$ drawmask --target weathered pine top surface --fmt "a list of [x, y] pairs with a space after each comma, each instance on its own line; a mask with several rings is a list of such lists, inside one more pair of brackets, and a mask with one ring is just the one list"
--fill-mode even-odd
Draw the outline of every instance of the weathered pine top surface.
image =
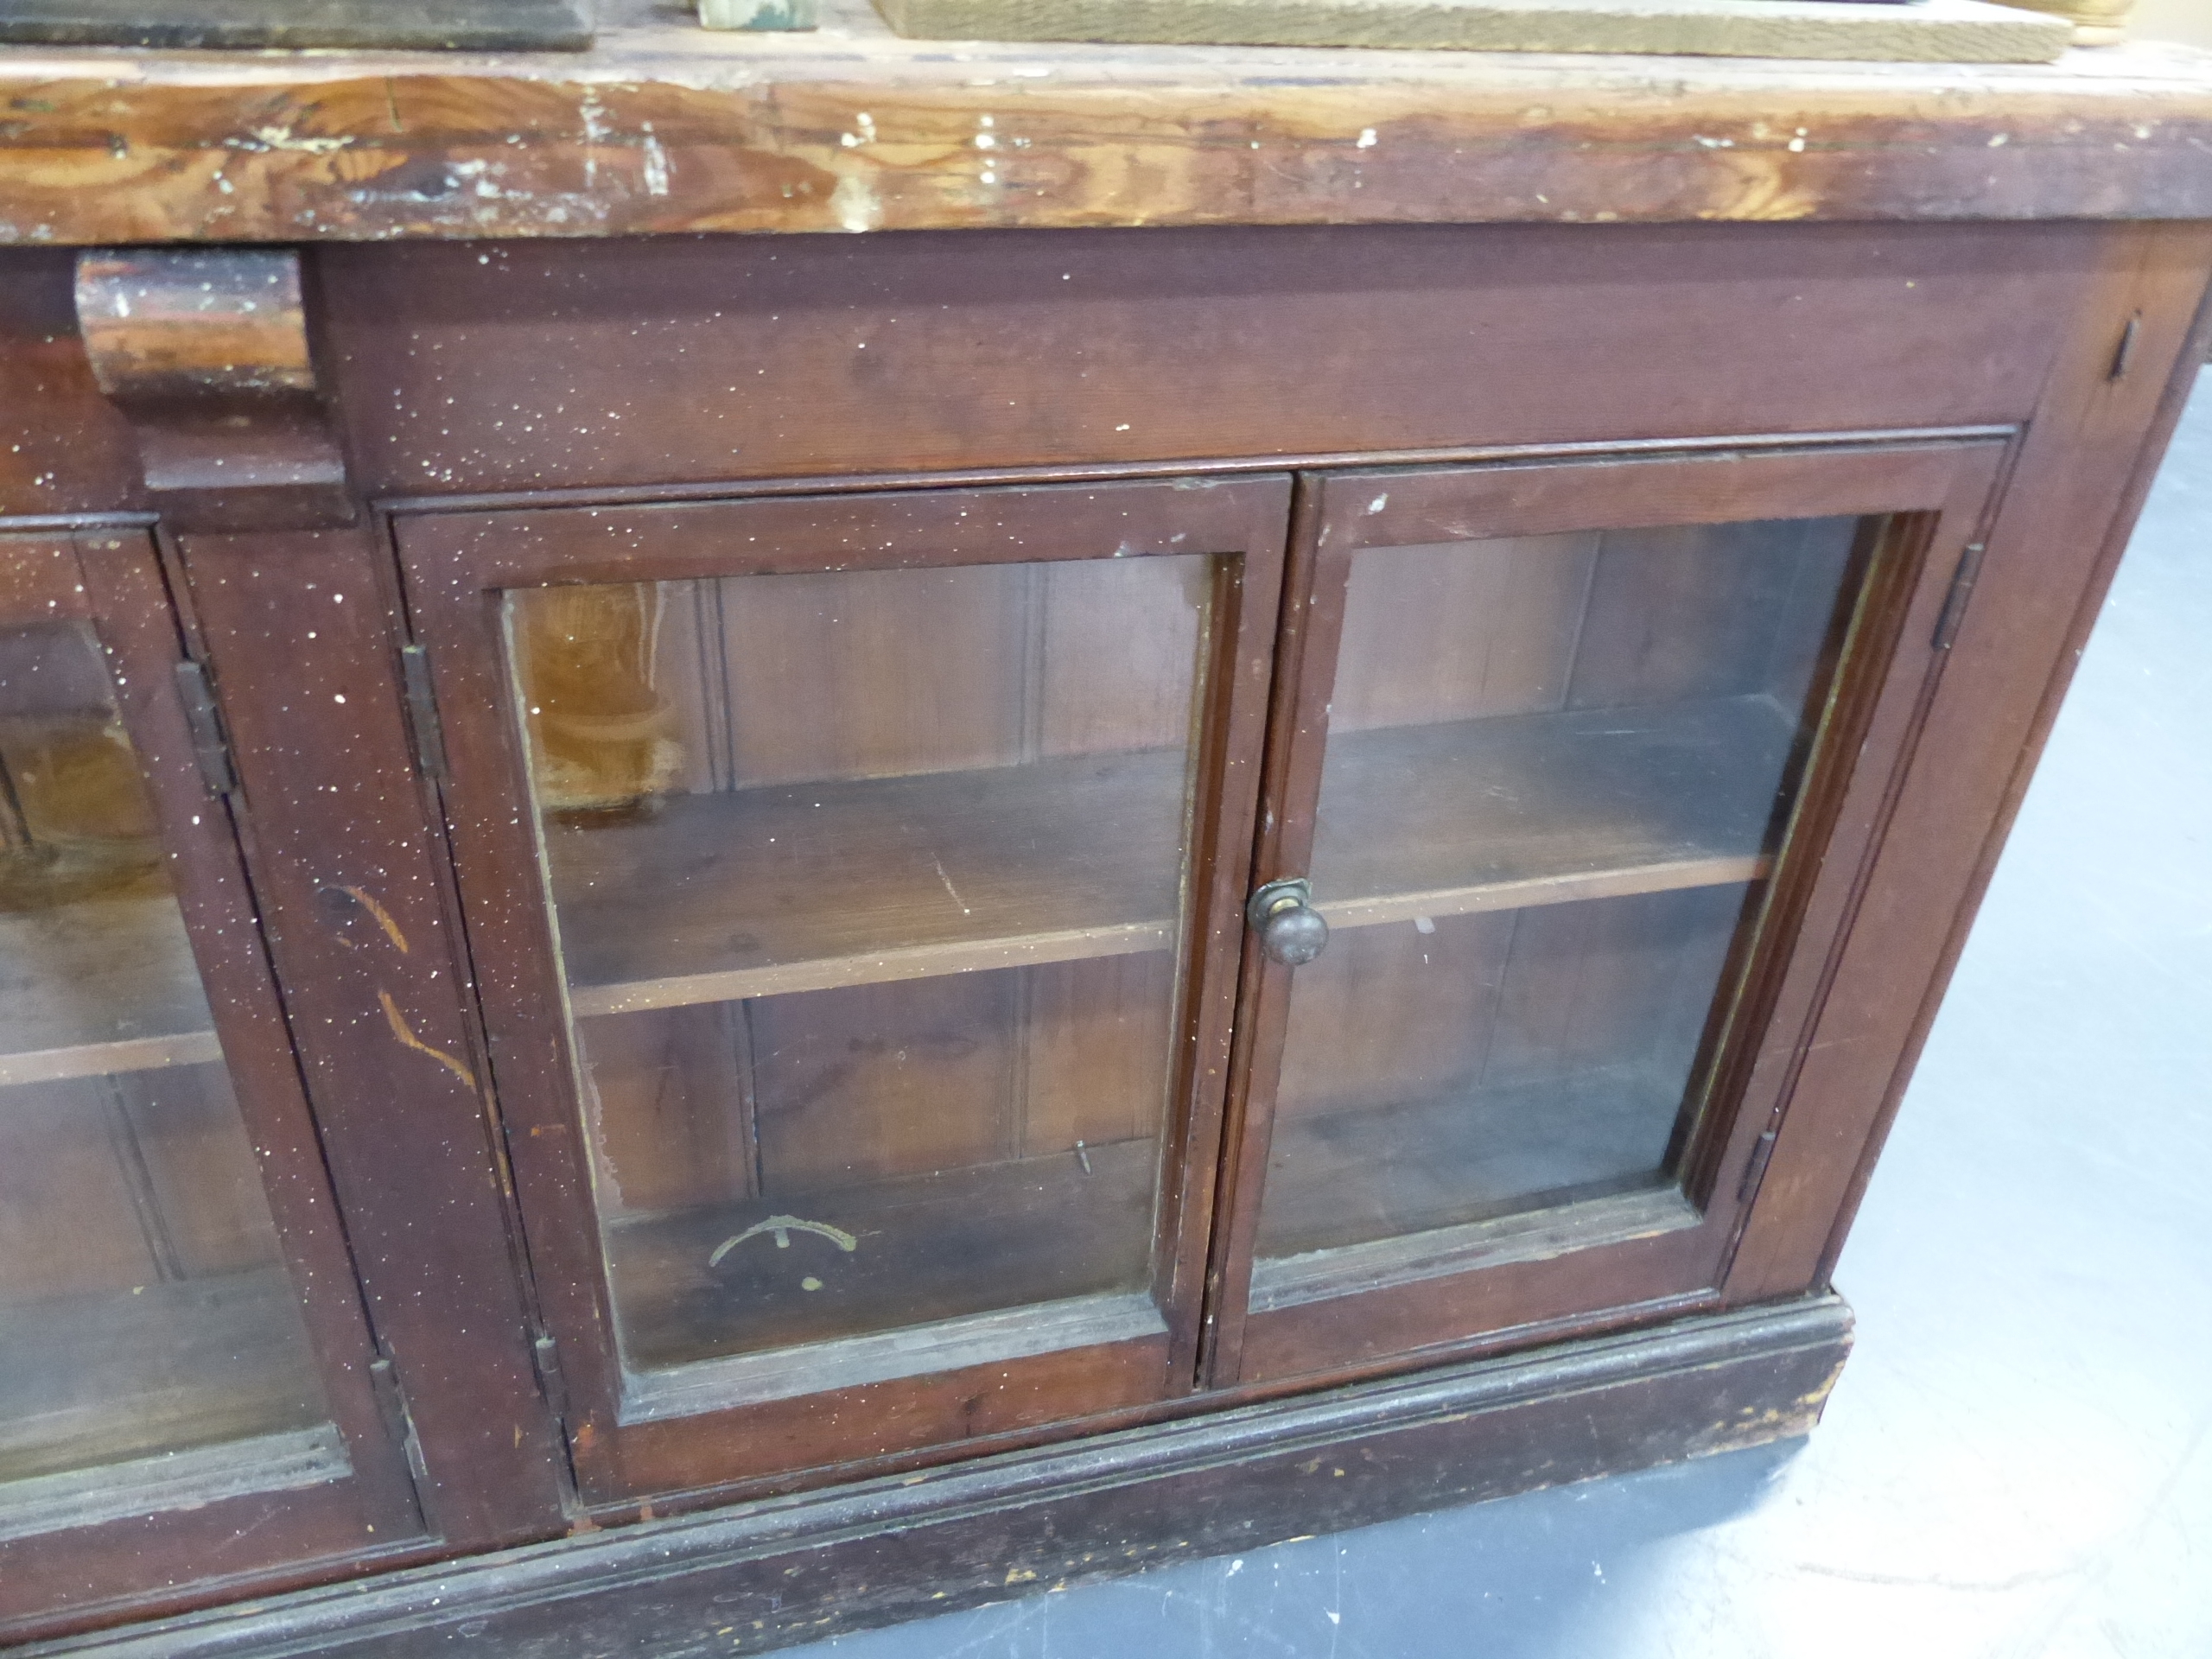
[[859, 0], [832, 0], [820, 32], [785, 35], [710, 34], [652, 0], [625, 0], [587, 54], [140, 54], [115, 49], [0, 48], [0, 243], [44, 244], [1243, 223], [2212, 217], [2212, 53], [2149, 43], [2073, 52], [2054, 66], [1974, 67], [1378, 51], [971, 44], [900, 41]]

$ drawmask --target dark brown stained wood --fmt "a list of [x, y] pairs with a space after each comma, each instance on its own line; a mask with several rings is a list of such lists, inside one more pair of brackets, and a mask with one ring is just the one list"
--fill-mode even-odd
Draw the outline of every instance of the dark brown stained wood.
[[392, 1576], [372, 1586], [306, 1592], [234, 1611], [58, 1643], [52, 1652], [117, 1659], [256, 1659], [302, 1651], [336, 1659], [417, 1659], [468, 1639], [541, 1659], [589, 1659], [616, 1651], [690, 1656], [772, 1647], [1068, 1586], [1141, 1568], [1806, 1433], [1818, 1417], [1848, 1347], [1848, 1313], [1833, 1298], [1776, 1306], [1219, 1413], [802, 1497], [596, 1532], [547, 1547]]
[[283, 251], [105, 251], [80, 254], [76, 272], [78, 323], [99, 385], [110, 397], [135, 399], [311, 391], [316, 384], [308, 349], [296, 255]]
[[433, 841], [415, 780], [376, 543], [359, 532], [186, 538], [183, 556], [245, 787], [245, 817], [264, 914], [373, 1318], [392, 1358], [429, 1471], [428, 1519], [452, 1546], [482, 1546], [559, 1530], [561, 1454], [530, 1357], [529, 1319], [517, 1286], [500, 1173]]
[[73, 253], [63, 249], [0, 250], [0, 514], [42, 515], [143, 509], [146, 501], [135, 442], [126, 419], [100, 392], [74, 322]]
[[[1916, 763], [1890, 810], [1879, 856], [1847, 912], [1813, 918], [1814, 931], [1848, 922], [1853, 929], [1821, 1002], [1797, 1017], [1811, 1020], [1790, 1104], [1726, 1286], [1731, 1299], [1752, 1300], [1776, 1284], [1818, 1282], [1827, 1273], [2043, 741], [2202, 351], [2205, 327], [2198, 316], [2212, 238], [2206, 227], [2140, 227], [2110, 233], [2103, 270], [2066, 326], [2067, 347], [2021, 451], [1926, 722]], [[2116, 344], [2136, 317], [2138, 343], [2127, 373], [2113, 378]], [[1793, 1068], [1786, 1053], [1770, 1063], [1777, 1077]]]
[[289, 250], [88, 250], [77, 261], [74, 302], [79, 327], [99, 387], [131, 422], [148, 494], [175, 529], [236, 530], [271, 524], [307, 526], [349, 522], [353, 515], [340, 457], [319, 404], [296, 252]]
[[[1168, 1370], [1172, 1342], [1195, 1344], [1197, 1252], [1203, 1248], [1230, 981], [1236, 951], [1288, 480], [1264, 476], [1103, 485], [788, 496], [636, 509], [409, 517], [397, 524], [415, 626], [434, 669], [447, 763], [443, 790], [537, 1281], [563, 1356], [570, 1445], [585, 1496], [601, 1502], [960, 1441], [1154, 1401], [1189, 1386]], [[588, 1156], [523, 764], [503, 664], [498, 589], [608, 580], [685, 582], [776, 573], [1098, 561], [1192, 554], [1212, 557], [1206, 680], [1194, 721], [1198, 788], [1189, 808], [1187, 899], [1173, 938], [1181, 968], [1161, 1166], [1171, 1179], [1147, 1274], [1168, 1330], [1157, 1337], [1092, 1344], [873, 1386], [850, 1405], [782, 1400], [664, 1423], [626, 1424], [610, 1291], [600, 1249], [601, 1191]], [[948, 1043], [931, 1066], [980, 1086], [996, 1068], [985, 1051]], [[959, 1114], [917, 1139], [927, 1147], [970, 1147], [987, 1124]], [[862, 1160], [902, 1173], [922, 1149], [855, 1146]], [[777, 1128], [772, 1098], [755, 1102], [766, 1184]], [[874, 988], [846, 986], [803, 995], [842, 998]], [[856, 1429], [863, 1408], [883, 1425]]]
[[[1261, 840], [1255, 880], [1322, 868], [1311, 852], [1334, 669], [1355, 548], [1562, 533], [1581, 527], [1728, 524], [1786, 515], [1785, 498], [1809, 513], [1901, 513], [1900, 530], [1881, 541], [1844, 653], [1842, 695], [1827, 708], [1800, 809], [1786, 838], [1754, 954], [1738, 965], [1745, 1017], [1708, 1037], [1715, 1058], [1693, 1076], [1687, 1174], [1702, 1218], [1694, 1225], [1604, 1234], [1549, 1255], [1510, 1252], [1487, 1266], [1478, 1250], [1461, 1271], [1429, 1273], [1406, 1261], [1386, 1274], [1307, 1276], [1340, 1294], [1244, 1312], [1262, 1213], [1258, 1172], [1268, 1167], [1293, 975], [1253, 951], [1240, 1002], [1240, 1074], [1231, 1086], [1234, 1184], [1214, 1257], [1212, 1377], [1220, 1382], [1312, 1375], [1423, 1351], [1440, 1357], [1467, 1344], [1534, 1342], [1554, 1321], [1640, 1302], [1679, 1309], [1711, 1303], [1741, 1206], [1713, 1171], [1740, 1168], [1772, 1109], [1772, 1096], [1744, 1084], [1730, 1058], [1758, 1045], [1764, 988], [1791, 948], [1806, 888], [1848, 891], [1864, 843], [1847, 832], [1821, 846], [1839, 779], [1853, 779], [1878, 797], [1904, 753], [1936, 655], [1928, 645], [1954, 563], [1974, 529], [1994, 480], [1998, 445], [1956, 444], [1610, 462], [1560, 462], [1357, 474], [1325, 479], [1311, 511], [1312, 563], [1294, 571], [1287, 604], [1301, 626], [1286, 638], [1265, 808], [1276, 831]], [[1539, 975], [1518, 993], [1535, 1014], [1549, 1006], [1572, 1026], [1583, 991], [1571, 982], [1547, 991]], [[1608, 1039], [1562, 1027], [1526, 1058], [1571, 1069], [1580, 1046]], [[1872, 744], [1859, 738], [1869, 709], [1898, 715]], [[1802, 950], [1819, 959], [1829, 939], [1816, 922], [1804, 930]], [[1677, 676], [1657, 658], [1659, 694]]]
[[898, 41], [863, 3], [830, 3], [821, 31], [766, 40], [700, 30], [684, 16], [627, 0], [602, 8], [598, 46], [588, 55], [447, 60], [352, 55], [229, 61], [46, 49], [10, 54], [0, 225], [10, 240], [79, 243], [795, 231], [1408, 220], [1681, 220], [2203, 215], [2212, 209], [2198, 150], [2212, 124], [2212, 72], [2201, 51], [2126, 45], [2042, 67], [1859, 66], [1268, 48], [1120, 48]]
[[[371, 493], [404, 494], [688, 483], [965, 467], [1096, 467], [1201, 459], [1361, 454], [2018, 422], [2033, 404], [2055, 342], [2044, 320], [2070, 307], [2094, 259], [2094, 226], [1404, 226], [938, 235], [325, 248], [315, 255], [330, 313], [325, 373], [346, 404], [355, 475]], [[714, 520], [669, 518], [669, 531], [714, 535]], [[1782, 513], [1849, 509], [1784, 503]]]
[[48, 620], [91, 615], [92, 607], [79, 569], [74, 545], [67, 533], [7, 533], [0, 527], [0, 616], [16, 625], [30, 620]]
[[[271, 1491], [214, 1459], [193, 1484], [152, 1480], [148, 1498], [168, 1506], [134, 1516], [99, 1501], [46, 1504], [41, 1520], [85, 1524], [18, 1531], [0, 1543], [0, 1642], [136, 1607], [152, 1613], [219, 1599], [218, 1581], [296, 1573], [312, 1561], [327, 1574], [347, 1557], [383, 1555], [422, 1536], [405, 1459], [370, 1386], [371, 1338], [267, 957], [231, 818], [201, 779], [172, 669], [183, 652], [152, 537], [142, 527], [83, 530], [72, 537], [85, 605], [110, 660], [115, 705], [139, 763], [207, 1001], [218, 1013], [229, 1089], [190, 1098], [196, 1074], [179, 1068], [117, 1079], [112, 1104], [127, 1132], [135, 1116], [237, 1123], [219, 1146], [165, 1147], [158, 1138], [140, 1143], [142, 1199], [169, 1211], [160, 1243], [168, 1272], [207, 1286], [222, 1268], [264, 1268], [270, 1219], [286, 1261], [270, 1282], [311, 1359], [312, 1398], [296, 1398], [285, 1423], [334, 1425], [325, 1446], [350, 1464], [350, 1477], [301, 1484], [296, 1462], [270, 1459]], [[194, 1189], [209, 1165], [244, 1159], [266, 1194], [266, 1218], [202, 1202]], [[134, 1408], [146, 1426], [169, 1412], [213, 1426], [244, 1404], [247, 1390], [216, 1385], [191, 1398], [144, 1396]], [[132, 1354], [149, 1382], [181, 1352], [156, 1353], [118, 1348], [94, 1366], [111, 1388], [127, 1389]], [[250, 1350], [262, 1384], [288, 1391], [299, 1375], [266, 1350]], [[35, 594], [10, 622], [43, 620], [51, 612]], [[30, 1086], [36, 1096], [93, 1085], [59, 1080]]]

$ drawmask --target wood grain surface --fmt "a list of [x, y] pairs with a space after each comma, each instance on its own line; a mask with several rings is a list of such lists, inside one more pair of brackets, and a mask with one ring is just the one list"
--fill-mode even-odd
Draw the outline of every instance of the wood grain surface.
[[1917, 6], [1876, 10], [1836, 0], [881, 0], [879, 9], [899, 33], [911, 38], [1325, 46], [1414, 49], [1598, 53], [1952, 63], [2050, 62], [2060, 56], [2072, 35], [2064, 23], [1969, 0], [1926, 0]]
[[2211, 213], [2212, 54], [2148, 43], [2071, 54], [2055, 66], [1907, 66], [1279, 48], [944, 44], [899, 41], [859, 0], [832, 0], [818, 33], [768, 35], [707, 32], [619, 0], [588, 54], [196, 56], [24, 48], [0, 61], [0, 244], [218, 241], [1187, 224], [2205, 216]]

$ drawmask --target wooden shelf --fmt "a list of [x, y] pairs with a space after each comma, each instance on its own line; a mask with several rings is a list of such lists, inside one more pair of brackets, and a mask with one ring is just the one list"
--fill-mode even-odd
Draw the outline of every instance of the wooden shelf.
[[11, 1483], [190, 1447], [314, 1427], [322, 1421], [321, 1394], [291, 1284], [282, 1269], [273, 1268], [0, 1307], [0, 1514], [4, 1514]]
[[[1257, 1250], [1262, 1257], [1300, 1261], [1411, 1240], [1419, 1255], [1424, 1235], [1564, 1205], [1662, 1181], [1661, 1169], [1681, 1104], [1681, 1088], [1655, 1083], [1631, 1067], [1606, 1067], [1566, 1080], [1461, 1090], [1391, 1107], [1290, 1117], [1275, 1124]], [[1273, 1282], [1255, 1268], [1255, 1294]]]
[[0, 1086], [216, 1061], [222, 1056], [177, 903], [166, 895], [89, 899], [52, 907], [0, 913]]
[[[1130, 1297], [1147, 1280], [1158, 1150], [1148, 1138], [993, 1165], [622, 1219], [610, 1226], [607, 1249], [626, 1367], [637, 1375], [624, 1420], [673, 1413], [704, 1393], [723, 1401], [770, 1398], [1006, 1357], [1028, 1342], [1018, 1327], [1048, 1306], [1075, 1313], [1052, 1347], [1103, 1339], [1102, 1325], [1130, 1335]], [[778, 1216], [837, 1230], [855, 1248], [807, 1228], [789, 1228], [780, 1246], [768, 1221]], [[757, 1226], [760, 1230], [709, 1263], [719, 1245]]]
[[1794, 728], [1772, 699], [1755, 696], [1639, 709], [1578, 711], [1392, 728], [1332, 737], [1312, 871], [1317, 901], [1332, 926], [1349, 927], [1751, 880], [1766, 874], [1765, 844]]
[[1182, 751], [1050, 760], [1030, 766], [671, 798], [651, 820], [591, 829], [550, 828], [546, 840], [574, 1012], [591, 1015], [1163, 949], [1173, 943], [1186, 779]]
[[[672, 798], [654, 817], [629, 824], [549, 830], [546, 843], [575, 1013], [588, 1016], [1169, 948], [1174, 940], [1185, 782], [1182, 751], [1046, 760], [1033, 766]], [[1354, 733], [1333, 738], [1314, 866], [1319, 901], [1332, 925], [1347, 927], [1757, 879], [1791, 725], [1770, 699], [1746, 698], [1624, 711], [1585, 711]]]

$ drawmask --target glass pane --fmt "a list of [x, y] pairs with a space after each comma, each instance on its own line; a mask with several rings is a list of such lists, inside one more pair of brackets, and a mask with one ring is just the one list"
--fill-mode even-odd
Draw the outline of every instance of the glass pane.
[[1857, 518], [1827, 518], [1553, 536], [1361, 550], [1352, 561], [1311, 874], [1315, 898], [1335, 931], [1323, 956], [1295, 974], [1260, 1233], [1255, 1298], [1290, 1300], [1323, 1262], [1304, 1254], [1416, 1236], [1442, 1249], [1438, 1230], [1476, 1226], [1592, 1197], [1670, 1187], [1669, 1166], [1694, 1111], [1699, 1064], [1782, 839], [1872, 535]]
[[[339, 1457], [304, 1328], [189, 946], [135, 755], [117, 714], [102, 652], [88, 626], [73, 622], [0, 629], [0, 1537], [26, 1529], [43, 1513], [92, 1520], [86, 1494], [104, 1489], [130, 1511], [135, 1482], [108, 1465], [158, 1456], [164, 1478], [179, 1474], [178, 1453], [258, 1437], [315, 1430], [311, 1440]], [[268, 1459], [302, 1450], [257, 1440], [243, 1455]]]
[[1161, 1329], [1147, 1288], [1174, 1003], [1194, 717], [1213, 570], [1203, 556], [520, 589], [508, 595], [508, 637], [566, 982], [605, 1249], [624, 1361], [636, 1376], [677, 1371], [727, 1398], [771, 1397]]

